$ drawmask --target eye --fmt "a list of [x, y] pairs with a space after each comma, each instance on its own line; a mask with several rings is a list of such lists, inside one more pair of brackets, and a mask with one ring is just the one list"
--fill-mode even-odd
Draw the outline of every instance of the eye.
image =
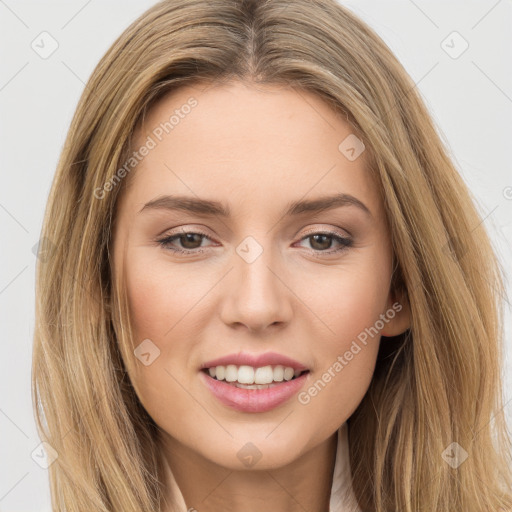
[[[301, 241], [310, 240], [310, 245], [312, 248], [312, 252], [319, 255], [319, 256], [330, 255], [344, 251], [353, 245], [353, 240], [347, 237], [345, 237], [333, 232], [316, 232], [310, 233], [307, 236], [303, 237]], [[332, 245], [333, 241], [339, 245], [338, 249], [328, 250]]]
[[[173, 235], [164, 237], [163, 239], [157, 240], [159, 244], [166, 249], [178, 253], [182, 253], [186, 254], [191, 253], [200, 253], [205, 252], [200, 247], [203, 239], [211, 240], [205, 233], [192, 231], [181, 231], [180, 233]], [[170, 245], [177, 240], [185, 248], [183, 249], [174, 247]]]

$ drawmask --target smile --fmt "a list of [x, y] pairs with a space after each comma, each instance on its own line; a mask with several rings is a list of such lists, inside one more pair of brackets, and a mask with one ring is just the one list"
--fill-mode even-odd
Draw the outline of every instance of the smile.
[[229, 365], [225, 366], [220, 365], [200, 370], [201, 379], [216, 398], [225, 405], [242, 412], [262, 413], [271, 410], [287, 401], [303, 387], [309, 375], [309, 370], [302, 370], [280, 365], [259, 367]]

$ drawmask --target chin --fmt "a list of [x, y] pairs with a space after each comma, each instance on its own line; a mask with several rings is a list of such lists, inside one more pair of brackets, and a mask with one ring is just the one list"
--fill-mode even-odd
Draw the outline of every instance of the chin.
[[214, 450], [209, 449], [201, 455], [216, 464], [231, 470], [268, 470], [286, 466], [298, 458], [301, 454], [301, 445], [297, 441], [297, 436], [288, 431], [286, 435], [287, 443], [281, 435], [272, 440], [273, 434], [267, 435], [272, 429], [255, 436], [245, 432], [242, 437], [226, 443], [218, 443], [211, 441], [215, 446]]

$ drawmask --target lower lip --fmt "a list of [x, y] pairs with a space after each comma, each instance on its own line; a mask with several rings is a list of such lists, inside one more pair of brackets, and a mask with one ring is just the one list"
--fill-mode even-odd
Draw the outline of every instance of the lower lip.
[[307, 380], [309, 372], [305, 373], [298, 377], [289, 381], [285, 381], [270, 388], [262, 389], [243, 389], [212, 378], [204, 372], [200, 371], [201, 377], [209, 389], [222, 403], [239, 411], [258, 413], [265, 412], [273, 409], [290, 399], [293, 395], [297, 393]]

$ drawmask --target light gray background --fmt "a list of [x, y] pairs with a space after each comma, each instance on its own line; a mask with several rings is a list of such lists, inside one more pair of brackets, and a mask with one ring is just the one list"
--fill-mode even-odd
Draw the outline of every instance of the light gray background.
[[[1, 230], [0, 293], [1, 356], [0, 361], [0, 512], [50, 511], [47, 471], [34, 462], [30, 455], [39, 446], [31, 405], [30, 377], [34, 318], [34, 281], [35, 259], [33, 247], [38, 241], [44, 209], [56, 165], [72, 115], [85, 83], [99, 60], [114, 40], [133, 20], [155, 2], [146, 0], [114, 1], [85, 0], [36, 2], [30, 1], [0, 0], [0, 44], [2, 59], [0, 70], [0, 226]], [[510, 274], [512, 227], [512, 175], [510, 157], [512, 118], [512, 2], [508, 0], [456, 1], [374, 1], [342, 2], [372, 26], [393, 50], [416, 83], [460, 172], [474, 193], [501, 260]], [[510, 299], [504, 303], [506, 313], [507, 357], [504, 370], [507, 414], [511, 418], [512, 382], [510, 308]], [[44, 59], [30, 47], [33, 41], [42, 47], [39, 36], [45, 30], [59, 43], [56, 52]], [[462, 48], [463, 40], [449, 35], [456, 30], [470, 46], [457, 58], [452, 57]], [[45, 36], [45, 49], [50, 48], [49, 36]]]

